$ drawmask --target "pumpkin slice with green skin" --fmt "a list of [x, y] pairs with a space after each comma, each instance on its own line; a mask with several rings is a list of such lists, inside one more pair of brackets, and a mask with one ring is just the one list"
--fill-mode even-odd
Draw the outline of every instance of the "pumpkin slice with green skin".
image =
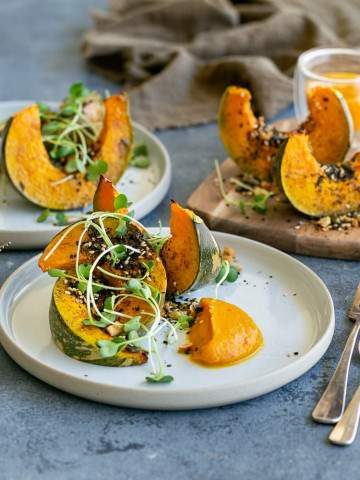
[[248, 358], [256, 353], [263, 345], [263, 337], [259, 329], [249, 315], [237, 306], [214, 298], [202, 298], [200, 302], [200, 310], [190, 331], [189, 336], [190, 345], [189, 352], [192, 360], [199, 363], [209, 366], [227, 366]]
[[[71, 272], [75, 271], [75, 265], [77, 244], [79, 241], [84, 230], [84, 223], [79, 222], [69, 227], [68, 227], [54, 237], [45, 249], [39, 260], [38, 264], [42, 271], [46, 272], [52, 269], [59, 269]], [[163, 298], [166, 291], [167, 285], [167, 277], [164, 265], [159, 255], [153, 250], [154, 266], [148, 283], [157, 288]], [[79, 264], [91, 264], [97, 259], [97, 254], [92, 252], [91, 248], [89, 249], [80, 249]], [[110, 239], [114, 237], [119, 220], [108, 218], [103, 221], [107, 229]], [[124, 282], [113, 278], [104, 274], [104, 279], [106, 278], [107, 283], [114, 286], [121, 286]], [[128, 227], [135, 233], [144, 232], [137, 224], [132, 222]], [[109, 262], [103, 267], [108, 271], [115, 274], [119, 272]], [[83, 237], [82, 244], [86, 244], [91, 239], [87, 233]], [[69, 233], [65, 235], [68, 229]]]
[[[127, 347], [112, 358], [102, 358], [97, 342], [101, 340], [111, 340], [111, 335], [101, 328], [82, 324], [88, 317], [86, 304], [79, 301], [75, 294], [69, 294], [65, 292], [68, 286], [63, 279], [58, 279], [54, 286], [49, 316], [50, 320], [50, 328], [55, 342], [59, 349], [73, 358], [87, 362], [109, 366], [126, 366], [144, 363], [147, 359], [146, 353], [140, 350], [133, 352]], [[141, 315], [143, 324], [151, 324], [154, 318], [150, 315], [153, 311], [146, 301], [139, 298], [127, 297], [118, 305], [117, 310], [131, 317]], [[145, 282], [159, 291], [160, 295], [159, 305], [160, 309], [164, 301], [167, 283], [166, 271], [159, 256], [153, 251], [153, 268], [149, 278]], [[115, 287], [125, 287], [126, 280], [115, 279], [103, 273], [99, 280]], [[110, 262], [106, 262], [101, 267], [111, 273], [118, 273], [122, 272], [111, 266]], [[55, 259], [52, 263], [53, 268], [62, 268], [64, 264], [56, 262], [56, 256], [62, 248], [61, 244], [53, 255]], [[69, 270], [70, 265], [68, 264], [68, 272], [73, 274], [75, 259], [73, 259], [72, 269]], [[91, 264], [96, 258], [83, 258]], [[125, 323], [127, 319], [120, 318], [121, 323]]]
[[[219, 130], [221, 139], [229, 155], [238, 165], [243, 173], [249, 174], [266, 181], [272, 180], [274, 160], [281, 144], [292, 132], [281, 132], [274, 128], [265, 125], [262, 119], [255, 116], [251, 106], [251, 94], [247, 89], [233, 86], [227, 88], [221, 100], [218, 117]], [[310, 115], [308, 119], [295, 130], [308, 133], [313, 149], [319, 157], [320, 163], [335, 163], [343, 161], [345, 155], [350, 145], [353, 134], [352, 118], [346, 103], [340, 92], [328, 87], [316, 87], [310, 91], [308, 99]]]
[[285, 136], [270, 129], [266, 129], [263, 123], [254, 114], [251, 105], [251, 94], [247, 89], [233, 86], [226, 89], [221, 100], [218, 115], [218, 121], [220, 137], [226, 150], [230, 156], [240, 168], [243, 173], [249, 174], [266, 181], [271, 180], [273, 164], [273, 157]]
[[290, 203], [299, 211], [308, 215], [316, 217], [329, 216], [358, 210], [360, 206], [360, 153], [355, 154], [352, 159], [339, 165], [321, 165], [314, 156], [309, 137], [305, 134], [293, 134], [284, 144], [280, 150], [277, 160], [277, 167], [279, 179], [283, 190]]
[[[45, 249], [39, 261], [40, 268], [44, 271], [48, 271], [49, 269], [56, 268], [68, 270], [74, 268], [74, 259], [72, 256], [76, 252], [77, 244], [85, 228], [84, 222], [80, 221], [67, 227], [56, 235], [49, 243]], [[114, 212], [121, 213], [125, 215], [128, 213], [126, 208], [115, 210], [115, 200], [119, 193], [108, 178], [101, 175], [93, 199], [93, 211]], [[107, 218], [105, 221], [107, 227], [110, 229], [111, 235], [115, 235], [115, 232], [118, 225], [118, 219]], [[88, 253], [80, 252], [80, 263], [89, 263], [96, 258], [88, 255]], [[48, 255], [60, 241], [59, 248], [56, 248], [56, 255]], [[83, 239], [83, 243], [89, 242], [89, 237], [86, 233]]]
[[354, 133], [352, 117], [346, 102], [342, 94], [338, 91], [332, 88], [319, 86], [310, 90], [308, 94], [308, 99], [309, 117], [297, 130], [301, 133], [307, 133], [312, 147], [313, 153], [319, 163], [326, 164], [339, 163], [343, 161], [352, 141]]
[[169, 294], [182, 293], [186, 291], [197, 289], [215, 280], [221, 266], [221, 252], [211, 232], [206, 226], [201, 218], [194, 214], [191, 210], [185, 209], [175, 202], [172, 201], [170, 222], [171, 238], [167, 241], [162, 249], [161, 254], [166, 270], [168, 282], [167, 293]]
[[[65, 179], [70, 175], [54, 165], [49, 156], [42, 139], [39, 107], [34, 104], [15, 114], [8, 127], [3, 142], [3, 158], [7, 174], [15, 188], [25, 197], [34, 204], [47, 208], [58, 210], [64, 210], [81, 207], [90, 203], [96, 189], [96, 184], [86, 179], [86, 174], [75, 173], [73, 178]], [[117, 182], [124, 172], [128, 164], [133, 136], [131, 123], [129, 118], [127, 97], [123, 95], [114, 95], [104, 100], [105, 114], [102, 128], [93, 161], [100, 159], [107, 163], [107, 177], [114, 182]]]
[[58, 279], [55, 284], [53, 290], [49, 313], [50, 329], [54, 340], [58, 348], [64, 353], [74, 359], [90, 363], [107, 366], [127, 366], [143, 364], [147, 361], [147, 353], [141, 350], [133, 351], [126, 349], [119, 352], [114, 356], [109, 358], [102, 358], [100, 354], [100, 350], [96, 343], [100, 340], [110, 340], [111, 336], [104, 330], [95, 326], [84, 325], [83, 323], [88, 317], [86, 306], [84, 303], [80, 303], [75, 296], [66, 294], [67, 285], [65, 284], [63, 279]]
[[[125, 348], [111, 358], [102, 358], [97, 342], [101, 340], [111, 340], [111, 335], [104, 329], [94, 326], [84, 325], [83, 321], [89, 318], [86, 304], [82, 302], [72, 290], [68, 290], [67, 279], [59, 278], [54, 286], [49, 314], [51, 331], [55, 342], [59, 349], [71, 357], [82, 361], [109, 366], [126, 366], [144, 363], [147, 359], [147, 354], [143, 351], [136, 349]], [[44, 271], [55, 269], [65, 270], [70, 274], [75, 275], [76, 250], [84, 228], [84, 223], [78, 222], [58, 234], [48, 245], [39, 261], [40, 268]], [[159, 255], [150, 247], [150, 253], [153, 263], [150, 275], [145, 281], [149, 286], [157, 290], [160, 295], [159, 303], [160, 309], [164, 301], [167, 284], [166, 271]], [[141, 315], [143, 324], [152, 324], [153, 318], [150, 314], [154, 312], [145, 300], [132, 297], [126, 297], [116, 306], [117, 310], [130, 317]], [[113, 208], [117, 192], [107, 180], [100, 179], [97, 198], [94, 203], [94, 208], [106, 207], [111, 211], [110, 198], [102, 201], [99, 196], [101, 191], [113, 197]], [[99, 254], [92, 251], [92, 246], [85, 249], [85, 244], [92, 240], [90, 233], [86, 233], [83, 238], [79, 263], [93, 264]], [[115, 278], [95, 268], [97, 276], [97, 281], [113, 287], [124, 287], [128, 280]], [[138, 249], [142, 248], [144, 230], [136, 222], [129, 222], [127, 226], [127, 235], [132, 235], [139, 244]], [[120, 219], [113, 218], [105, 218], [104, 223], [108, 235], [113, 241]], [[106, 260], [101, 266], [108, 273], [125, 275], [124, 269], [120, 270], [113, 266], [110, 260]], [[127, 318], [119, 317], [122, 323], [126, 322]], [[122, 213], [126, 213], [126, 209], [122, 209]], [[100, 292], [100, 296], [105, 294]]]

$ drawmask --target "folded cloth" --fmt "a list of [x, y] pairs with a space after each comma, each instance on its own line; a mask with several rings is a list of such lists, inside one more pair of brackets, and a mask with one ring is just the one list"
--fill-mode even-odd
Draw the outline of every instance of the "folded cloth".
[[239, 2], [228, 0], [110, 0], [109, 11], [93, 11], [94, 28], [85, 34], [82, 45], [84, 56], [103, 72], [122, 83], [129, 92], [133, 117], [151, 129], [194, 125], [215, 120], [220, 97], [227, 85], [238, 84], [251, 90], [257, 112], [270, 117], [290, 103], [292, 96], [292, 85], [291, 78], [298, 55], [303, 51], [316, 46], [360, 46], [360, 11], [359, 0], [255, 0], [251, 2]]

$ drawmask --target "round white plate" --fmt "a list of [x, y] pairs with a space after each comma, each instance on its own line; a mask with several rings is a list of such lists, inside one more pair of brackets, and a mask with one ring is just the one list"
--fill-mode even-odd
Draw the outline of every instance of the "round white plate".
[[[171, 165], [168, 153], [164, 145], [149, 131], [145, 127], [133, 122], [135, 143], [144, 143], [148, 146], [151, 163], [150, 167], [146, 169], [141, 169], [129, 166], [124, 175], [117, 185], [118, 189], [127, 195], [134, 202], [135, 218], [140, 219], [153, 210], [163, 199], [170, 185], [171, 177]], [[62, 227], [53, 226], [50, 219], [44, 223], [37, 223], [36, 220], [42, 209], [32, 204], [18, 193], [12, 186], [6, 178], [6, 186], [0, 184], [0, 245], [11, 241], [10, 248], [40, 248], [45, 246], [49, 241]], [[31, 101], [15, 101], [13, 102], [0, 102], [0, 119], [8, 118], [17, 111], [32, 103]], [[46, 101], [48, 105], [56, 107], [55, 103]], [[2, 202], [4, 197], [7, 203]]]
[[[143, 380], [149, 373], [149, 365], [115, 368], [87, 364], [70, 358], [57, 349], [51, 337], [48, 322], [48, 312], [53, 280], [37, 268], [37, 257], [32, 258], [9, 277], [0, 291], [0, 341], [10, 356], [27, 371], [44, 381], [60, 389], [85, 398], [121, 406], [151, 409], [186, 409], [212, 407], [241, 401], [265, 394], [284, 385], [305, 373], [320, 359], [330, 344], [334, 329], [334, 307], [329, 291], [316, 274], [295, 259], [273, 248], [251, 240], [224, 233], [215, 233], [215, 237], [221, 246], [227, 245], [234, 248], [243, 269], [236, 283], [224, 285], [219, 288], [219, 298], [238, 305], [250, 314], [263, 332], [265, 345], [257, 354], [245, 362], [225, 368], [204, 368], [190, 361], [188, 357], [177, 353], [175, 345], [161, 347], [163, 358], [170, 366], [166, 371], [175, 377], [171, 384], [148, 384]], [[214, 296], [214, 287], [210, 286], [197, 291], [191, 297]]]

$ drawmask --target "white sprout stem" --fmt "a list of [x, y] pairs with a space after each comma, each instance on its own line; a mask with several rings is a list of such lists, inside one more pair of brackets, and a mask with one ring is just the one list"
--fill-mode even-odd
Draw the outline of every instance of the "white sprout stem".
[[228, 261], [226, 259], [223, 263], [224, 266], [225, 264], [225, 271], [223, 275], [220, 280], [216, 283], [215, 290], [215, 299], [219, 298], [218, 297], [218, 291], [219, 287], [225, 280], [228, 275], [230, 269], [230, 265]]
[[84, 124], [93, 131], [94, 135], [98, 135], [100, 133], [101, 129], [102, 128], [96, 128], [94, 124], [90, 121], [89, 121], [88, 117], [85, 116], [82, 111], [80, 111], [79, 116], [79, 118], [83, 123]]
[[[98, 265], [101, 259], [106, 255], [118, 247], [118, 244], [113, 245], [104, 228], [103, 218], [127, 219], [141, 227], [143, 231], [149, 234], [148, 230], [139, 222], [128, 215], [117, 212], [112, 213], [106, 212], [93, 212], [87, 219], [77, 222], [66, 229], [52, 248], [43, 259], [47, 260], [55, 251], [71, 231], [76, 227], [83, 224], [85, 226], [79, 238], [77, 249], [75, 267], [78, 280], [87, 281], [86, 300], [87, 310], [90, 322], [94, 320], [91, 310], [92, 305], [96, 313], [100, 318], [104, 319], [110, 323], [114, 323], [104, 316], [97, 306], [93, 290], [93, 285], [108, 289], [119, 291], [126, 291], [125, 287], [115, 287], [93, 282], [93, 276], [95, 268], [112, 277], [127, 280], [127, 277], [122, 277], [107, 271]], [[160, 356], [155, 336], [166, 326], [170, 326], [173, 335], [176, 341], [178, 337], [176, 330], [172, 324], [161, 316], [159, 305], [153, 297], [147, 298], [142, 297], [129, 293], [117, 295], [119, 299], [114, 307], [114, 309], [126, 298], [133, 297], [146, 302], [152, 309], [154, 313], [142, 311], [139, 314], [143, 316], [147, 315], [154, 318], [152, 326], [148, 329], [143, 324], [143, 328], [148, 332], [145, 336], [141, 337], [142, 340], [148, 340], [148, 349], [152, 372], [161, 374], [163, 371], [163, 363]], [[95, 229], [99, 232], [108, 247], [95, 260], [91, 267], [88, 280], [82, 277], [79, 273], [79, 263], [81, 246], [85, 235], [91, 225]], [[108, 309], [104, 309], [104, 313], [109, 313], [119, 317], [128, 318], [132, 318], [131, 316]], [[141, 253], [139, 249], [125, 245], [123, 246], [129, 250], [137, 253]], [[134, 342], [134, 340], [128, 340], [121, 345], [124, 346]], [[154, 349], [156, 359], [155, 363], [152, 353]], [[146, 272], [145, 276], [140, 278], [142, 281], [150, 272]], [[99, 220], [100, 226], [95, 223], [94, 220]], [[160, 324], [163, 319], [164, 323]]]
[[[100, 227], [103, 233], [103, 237], [107, 244], [112, 245], [112, 241], [111, 240], [107, 234], [103, 221], [102, 217], [99, 217], [98, 222], [99, 220]], [[106, 237], [106, 241], [105, 239]]]
[[119, 312], [112, 310], [108, 309], [104, 309], [105, 314], [106, 313], [109, 313], [114, 315], [118, 317], [121, 317], [129, 319], [134, 318], [131, 315], [125, 314], [121, 312]]
[[87, 146], [85, 137], [81, 131], [77, 131], [77, 134], [80, 139], [80, 146], [82, 150], [83, 156], [83, 160], [82, 162], [84, 166], [85, 166], [88, 155], [87, 150]]
[[59, 137], [59, 139], [60, 139], [70, 133], [78, 120], [79, 116], [80, 113], [82, 108], [82, 104], [80, 102], [76, 113], [69, 123], [68, 124], [68, 125], [64, 130]]
[[245, 183], [234, 177], [231, 177], [230, 180], [230, 182], [248, 191], [254, 192], [254, 187], [250, 186]]
[[113, 246], [113, 244], [105, 232], [105, 236], [104, 233], [104, 232], [101, 227], [92, 221], [92, 218], [91, 215], [87, 221], [89, 225], [90, 226], [91, 226], [100, 233], [100, 234], [103, 239], [105, 243], [108, 247]]
[[79, 278], [83, 278], [80, 275], [79, 271], [79, 267], [80, 253], [81, 247], [83, 240], [83, 239], [89, 228], [89, 226], [87, 222], [85, 222], [85, 226], [84, 229], [81, 234], [78, 241], [76, 255], [75, 267], [76, 273]]
[[237, 204], [229, 198], [228, 194], [225, 192], [223, 180], [222, 175], [218, 161], [216, 159], [215, 163], [215, 167], [217, 176], [219, 183], [219, 188], [222, 196], [227, 206], [228, 205], [236, 205], [237, 207]]
[[[139, 299], [145, 302], [151, 307], [154, 312], [154, 314], [149, 313], [149, 315], [153, 316], [156, 318], [157, 318], [158, 314], [157, 310], [154, 308], [154, 304], [149, 300], [151, 299], [147, 299], [144, 297], [140, 296], [130, 293], [128, 293], [120, 296], [123, 297], [118, 301], [117, 301], [115, 306], [113, 307], [115, 308], [124, 300], [127, 298], [134, 298]], [[156, 302], [155, 303], [157, 306]]]
[[[149, 231], [137, 220], [130, 216], [126, 214], [123, 214], [119, 212], [94, 212], [94, 214], [98, 214], [99, 217], [104, 217], [121, 219], [125, 218], [129, 220], [133, 223], [138, 225], [142, 229], [149, 235], [150, 235]], [[95, 217], [97, 219], [97, 215]]]
[[[115, 274], [99, 266], [98, 265], [98, 270], [102, 272], [104, 274], [110, 277], [115, 278], [121, 280], [129, 280], [133, 277], [126, 276], [128, 277]], [[136, 278], [139, 280], [143, 280], [147, 278], [149, 276], [149, 272], [148, 271], [141, 277]]]
[[127, 277], [118, 275], [111, 272], [99, 266], [98, 267], [97, 269], [104, 274], [110, 277], [115, 278], [121, 280], [130, 280], [131, 278], [132, 277]]
[[[107, 319], [101, 312], [98, 308], [95, 300], [92, 286], [93, 282], [93, 273], [101, 259], [107, 254], [119, 246], [116, 244], [111, 246], [99, 255], [91, 266], [87, 283], [87, 295], [86, 297], [88, 314], [90, 317], [90, 319], [93, 319], [91, 312], [91, 304], [92, 304], [97, 315], [104, 319]], [[103, 288], [105, 288], [124, 291], [127, 288], [121, 287], [104, 286]], [[134, 250], [131, 246], [124, 245], [125, 248]], [[143, 299], [143, 297], [139, 297], [137, 298]], [[80, 240], [79, 243], [80, 246]]]
[[66, 228], [62, 235], [61, 235], [59, 239], [46, 255], [45, 254], [44, 261], [47, 261], [50, 256], [52, 255], [62, 242], [73, 229], [79, 225], [84, 224], [85, 224], [86, 220], [82, 221], [77, 222], [70, 226]]
[[178, 335], [176, 329], [172, 323], [167, 319], [164, 317], [162, 317], [162, 320], [170, 327], [172, 336], [173, 336], [175, 343], [178, 339]]
[[68, 181], [69, 181], [74, 178], [74, 174], [69, 174], [71, 175], [68, 175], [59, 180], [52, 182], [51, 181], [51, 185], [56, 186], [64, 183]]
[[[160, 356], [158, 346], [156, 340], [153, 335], [151, 338], [155, 354], [155, 355], [158, 368], [157, 370], [154, 362], [152, 362], [153, 370], [153, 372], [156, 376], [156, 374], [160, 375], [163, 373], [163, 369], [164, 369], [162, 360]], [[149, 357], [152, 357], [152, 352], [149, 352]]]
[[[145, 335], [136, 339], [126, 340], [120, 344], [119, 345], [120, 349], [121, 349], [130, 344], [138, 343], [139, 342], [145, 340], [150, 340], [150, 348], [148, 349], [150, 362], [152, 363], [152, 368], [155, 374], [156, 372], [156, 367], [153, 361], [152, 356], [151, 342], [153, 342], [154, 350], [157, 356], [157, 357], [159, 365], [160, 374], [163, 370], [163, 364], [162, 364], [155, 339], [149, 332]], [[160, 332], [166, 325], [167, 324], [163, 324], [157, 331], [156, 334]], [[143, 324], [142, 326], [146, 331], [146, 328]]]
[[[94, 297], [92, 286], [92, 281], [93, 273], [97, 265], [102, 258], [107, 254], [117, 247], [117, 245], [112, 245], [107, 249], [100, 254], [94, 262], [91, 267], [89, 272], [89, 276], [87, 284], [86, 299], [88, 315], [90, 320], [93, 320], [91, 309], [91, 303], [93, 303], [94, 308], [96, 312], [101, 318], [105, 318], [100, 311], [97, 306]], [[80, 241], [79, 244], [80, 246]]]

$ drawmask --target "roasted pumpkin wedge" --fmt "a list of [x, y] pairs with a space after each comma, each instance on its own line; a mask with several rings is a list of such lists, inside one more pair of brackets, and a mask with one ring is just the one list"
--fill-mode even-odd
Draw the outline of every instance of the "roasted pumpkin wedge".
[[353, 124], [352, 117], [346, 102], [343, 96], [338, 90], [327, 87], [318, 86], [310, 90], [308, 96], [309, 118], [297, 129], [299, 133], [308, 133], [310, 142], [314, 154], [318, 162], [322, 164], [342, 163], [353, 139]]
[[285, 195], [293, 206], [298, 210], [308, 215], [316, 217], [329, 216], [358, 210], [360, 206], [360, 153], [355, 154], [352, 159], [341, 164], [321, 165], [314, 155], [309, 136], [300, 133], [291, 135], [280, 149], [277, 160], [278, 177]]
[[[107, 358], [102, 358], [97, 342], [100, 340], [108, 340], [112, 337], [105, 330], [94, 326], [84, 325], [84, 321], [88, 318], [88, 314], [86, 304], [82, 302], [74, 295], [69, 295], [68, 284], [62, 279], [58, 279], [54, 285], [50, 307], [49, 315], [50, 327], [52, 336], [58, 348], [67, 355], [74, 359], [90, 363], [107, 366], [128, 366], [142, 364], [147, 361], [147, 354], [142, 350], [131, 351], [128, 349], [123, 349], [114, 356]], [[129, 302], [132, 312], [138, 306]], [[128, 307], [125, 312], [129, 313], [130, 309]]]
[[119, 193], [113, 185], [112, 181], [105, 177], [101, 174], [98, 185], [93, 198], [93, 211], [102, 211], [115, 212], [115, 200]]
[[[55, 342], [62, 351], [73, 358], [87, 362], [111, 366], [125, 366], [145, 363], [148, 354], [139, 347], [134, 346], [126, 336], [127, 321], [141, 322], [141, 328], [149, 327], [160, 314], [167, 286], [167, 277], [163, 263], [146, 230], [128, 215], [126, 208], [116, 210], [116, 199], [127, 200], [120, 196], [110, 181], [101, 177], [94, 200], [95, 212], [89, 215], [86, 220], [78, 222], [64, 229], [49, 243], [39, 261], [40, 268], [59, 278], [54, 286], [50, 309], [50, 329]], [[119, 349], [102, 352], [103, 344], [119, 345], [118, 340], [126, 343]]]
[[[218, 117], [219, 130], [221, 139], [229, 155], [238, 165], [243, 173], [250, 174], [262, 180], [268, 181], [272, 179], [273, 173], [274, 159], [281, 143], [287, 138], [289, 132], [280, 132], [275, 128], [266, 126], [262, 118], [255, 117], [251, 105], [251, 94], [247, 89], [232, 86], [227, 88], [221, 100]], [[316, 87], [310, 91], [308, 100], [310, 116], [297, 130], [309, 134], [313, 150], [318, 155], [320, 163], [335, 163], [343, 161], [345, 155], [350, 145], [353, 134], [352, 119], [344, 98], [338, 91], [327, 87]]]
[[221, 252], [213, 236], [202, 220], [190, 210], [183, 208], [176, 202], [171, 202], [171, 208], [170, 225], [171, 237], [165, 244], [161, 252], [161, 256], [163, 260], [167, 274], [168, 282], [167, 294], [182, 293], [189, 290], [194, 290], [214, 280], [219, 272], [221, 265]]
[[200, 302], [200, 312], [197, 316], [189, 334], [190, 347], [189, 351], [192, 360], [210, 366], [224, 366], [229, 365], [249, 357], [258, 351], [263, 346], [263, 337], [259, 329], [249, 315], [237, 306], [214, 298], [202, 298]]
[[[38, 264], [43, 271], [58, 272], [66, 271], [63, 278], [59, 278], [54, 286], [50, 311], [50, 326], [53, 337], [58, 347], [65, 353], [76, 359], [103, 365], [120, 366], [143, 363], [148, 358], [142, 350], [131, 351], [126, 348], [110, 358], [105, 358], [101, 355], [98, 343], [101, 340], [110, 340], [115, 335], [120, 335], [121, 324], [140, 314], [143, 325], [151, 324], [153, 320], [153, 309], [147, 300], [133, 297], [130, 291], [124, 294], [114, 309], [119, 312], [120, 327], [117, 323], [114, 331], [83, 323], [89, 316], [89, 298], [81, 294], [75, 266], [76, 256], [76, 244], [82, 236], [78, 236], [77, 241], [73, 236], [71, 244], [56, 240], [50, 244], [50, 250], [45, 251]], [[167, 282], [166, 272], [160, 257], [147, 241], [143, 231], [134, 223], [128, 223], [127, 232], [121, 239], [121, 244], [130, 245], [134, 254], [122, 263], [114, 265], [113, 261], [106, 256], [94, 267], [92, 281], [95, 286], [107, 285], [106, 289], [96, 293], [98, 307], [108, 295], [116, 295], [126, 289], [128, 282], [127, 277], [143, 278], [145, 272], [144, 265], [151, 262], [151, 273], [145, 278], [144, 283], [157, 292], [158, 297], [157, 302], [160, 309], [164, 300]], [[99, 239], [97, 230], [90, 230], [82, 239], [80, 246], [79, 264], [86, 267], [92, 265], [99, 260], [99, 256], [106, 246]], [[116, 237], [112, 236], [113, 224], [109, 225], [106, 218], [104, 224], [107, 237], [116, 245]], [[83, 233], [84, 224], [76, 226], [72, 232]], [[111, 223], [116, 219], [111, 218]]]
[[[55, 160], [51, 158], [45, 145], [42, 130], [41, 112], [38, 105], [34, 104], [15, 114], [6, 130], [6, 134], [3, 140], [3, 158], [8, 176], [16, 189], [31, 202], [42, 207], [59, 210], [65, 210], [84, 206], [91, 202], [96, 188], [96, 182], [89, 180], [89, 174], [76, 171], [70, 173], [63, 168], [60, 159]], [[114, 182], [118, 181], [127, 167], [132, 143], [132, 128], [128, 111], [128, 104], [126, 95], [115, 95], [107, 98], [103, 101], [104, 115], [102, 122], [102, 127], [99, 137], [92, 146], [92, 164], [96, 165], [100, 161], [105, 169], [107, 177]], [[63, 146], [64, 156], [67, 150]]]
[[[85, 221], [79, 221], [67, 227], [57, 234], [53, 238], [46, 247], [42, 255], [39, 260], [39, 266], [44, 271], [54, 268], [65, 269], [65, 270], [74, 268], [74, 257], [79, 241], [83, 235], [82, 241], [85, 245], [89, 240], [89, 234], [85, 231]], [[97, 212], [115, 212], [115, 200], [119, 193], [115, 188], [110, 180], [101, 175], [93, 199], [93, 210]], [[111, 238], [115, 236], [119, 221], [115, 218], [107, 217], [104, 222]], [[95, 259], [95, 254], [89, 254], [89, 251], [80, 250], [79, 263], [90, 263]], [[116, 212], [127, 215], [127, 208], [117, 209]], [[55, 253], [51, 254], [54, 249]], [[139, 228], [135, 223], [134, 225]]]

